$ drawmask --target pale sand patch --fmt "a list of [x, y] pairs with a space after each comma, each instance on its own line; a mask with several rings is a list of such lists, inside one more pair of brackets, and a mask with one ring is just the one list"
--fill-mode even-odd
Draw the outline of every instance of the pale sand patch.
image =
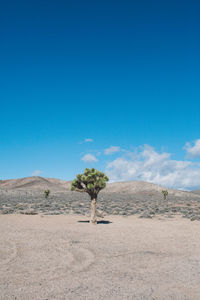
[[46, 216], [0, 215], [0, 299], [39, 300], [83, 299], [87, 300], [110, 299], [166, 300], [170, 299], [179, 300], [200, 300], [200, 222], [179, 218], [162, 220], [156, 219], [140, 219], [136, 217], [128, 217], [110, 216], [105, 218], [112, 223], [93, 225], [79, 221], [85, 221], [88, 217], [80, 216]]

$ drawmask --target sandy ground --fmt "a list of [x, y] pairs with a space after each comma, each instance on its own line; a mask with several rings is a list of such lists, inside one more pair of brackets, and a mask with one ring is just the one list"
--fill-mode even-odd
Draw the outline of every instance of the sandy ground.
[[106, 217], [107, 222], [96, 225], [91, 225], [86, 222], [87, 218], [79, 216], [50, 216], [0, 215], [0, 300], [10, 299], [29, 300], [64, 300], [77, 299], [86, 300], [103, 299], [116, 300], [121, 299], [174, 300], [200, 300], [200, 222], [179, 218], [162, 220], [156, 219], [140, 219], [136, 217], [126, 217], [114, 216]]

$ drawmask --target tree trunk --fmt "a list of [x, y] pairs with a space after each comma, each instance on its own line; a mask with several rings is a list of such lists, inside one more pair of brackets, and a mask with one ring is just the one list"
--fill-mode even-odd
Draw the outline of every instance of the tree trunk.
[[91, 201], [91, 214], [90, 223], [92, 224], [96, 224], [97, 223], [96, 212], [96, 201], [97, 199], [96, 198], [92, 198]]

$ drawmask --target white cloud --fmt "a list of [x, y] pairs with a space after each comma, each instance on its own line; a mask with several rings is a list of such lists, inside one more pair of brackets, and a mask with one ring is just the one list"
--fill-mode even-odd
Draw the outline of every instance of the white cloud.
[[84, 143], [93, 142], [93, 139], [89, 138], [87, 138], [83, 141], [86, 142]]
[[186, 143], [186, 145], [184, 146], [184, 150], [185, 149], [187, 153], [190, 158], [200, 158], [200, 139], [199, 139], [195, 141], [193, 147], [190, 143]]
[[32, 176], [39, 176], [42, 172], [43, 171], [37, 170], [36, 170], [32, 172]]
[[112, 154], [120, 151], [120, 147], [116, 146], [112, 146], [104, 150], [104, 154], [109, 155], [111, 155]]
[[173, 160], [170, 153], [163, 152], [161, 153], [156, 152], [155, 149], [145, 144], [138, 152], [122, 156], [108, 163], [106, 167], [106, 173], [109, 177], [111, 181], [120, 181], [135, 180], [151, 182], [157, 184], [173, 188], [190, 190], [191, 189], [200, 189], [200, 164], [195, 162], [187, 161], [183, 161]]
[[83, 157], [82, 158], [83, 161], [88, 163], [97, 162], [98, 160], [94, 155], [90, 154], [87, 154]]
[[85, 138], [84, 140], [79, 142], [79, 144], [90, 143], [94, 141], [92, 138]]

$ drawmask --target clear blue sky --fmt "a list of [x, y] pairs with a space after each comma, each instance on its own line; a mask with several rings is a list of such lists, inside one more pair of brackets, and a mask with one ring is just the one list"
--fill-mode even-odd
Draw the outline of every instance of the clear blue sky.
[[[40, 176], [71, 179], [87, 166], [93, 165], [105, 171], [109, 163], [124, 157], [126, 151], [132, 151], [145, 144], [154, 148], [156, 153], [172, 153], [171, 160], [186, 161], [195, 161], [195, 168], [198, 168], [199, 156], [186, 158], [187, 152], [183, 148], [186, 142], [195, 143], [200, 137], [200, 1], [142, 1], [112, 0], [90, 1], [60, 1], [44, 0], [14, 1], [1, 1], [0, 18], [0, 34], [1, 38], [0, 61], [0, 179], [23, 177], [41, 172]], [[112, 146], [120, 147], [121, 151], [117, 151], [112, 155], [105, 155], [103, 150]], [[92, 163], [81, 160], [89, 153], [99, 160]], [[84, 142], [85, 139], [93, 139], [93, 142]], [[133, 176], [128, 179], [139, 179]], [[128, 178], [121, 176], [119, 180]]]

